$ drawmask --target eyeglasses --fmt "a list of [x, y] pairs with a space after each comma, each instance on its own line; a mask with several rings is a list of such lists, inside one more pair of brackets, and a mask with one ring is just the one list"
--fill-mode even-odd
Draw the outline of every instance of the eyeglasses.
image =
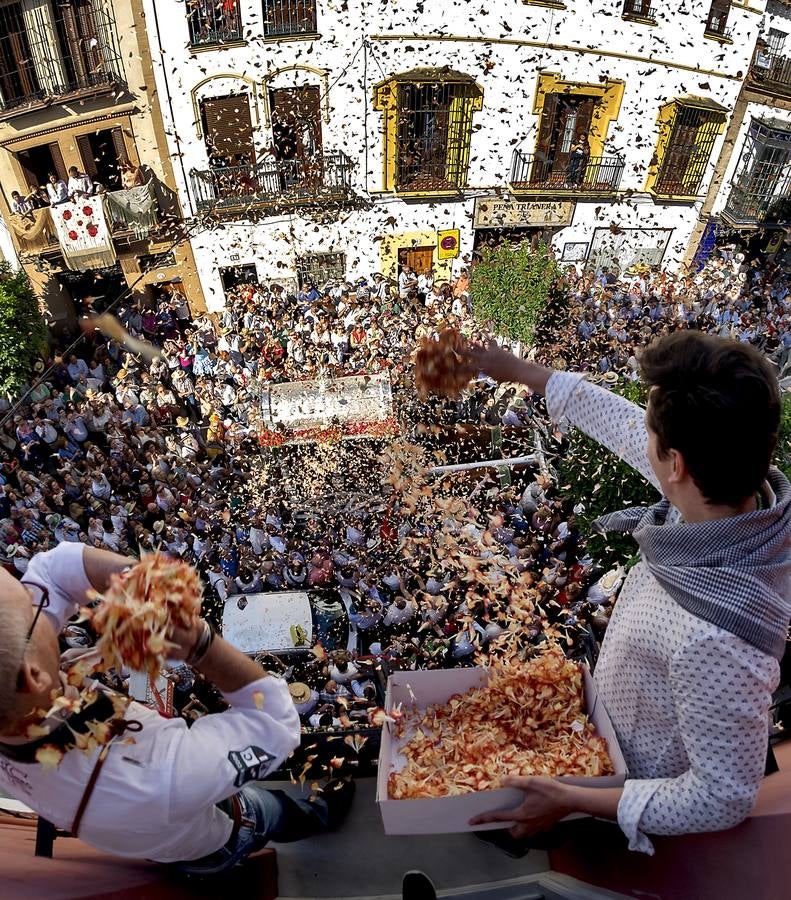
[[17, 678], [17, 690], [22, 690], [24, 687], [24, 677], [23, 664], [25, 655], [37, 622], [41, 614], [42, 610], [49, 606], [49, 597], [48, 590], [45, 586], [32, 582], [27, 581], [22, 583], [27, 587], [33, 587], [37, 589], [41, 592], [41, 596], [35, 610], [34, 616], [25, 638], [23, 649], [22, 659], [20, 662], [20, 669]]

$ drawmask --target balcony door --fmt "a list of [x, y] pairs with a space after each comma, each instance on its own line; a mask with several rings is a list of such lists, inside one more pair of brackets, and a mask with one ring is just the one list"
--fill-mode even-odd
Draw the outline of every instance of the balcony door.
[[288, 186], [306, 183], [313, 186], [321, 177], [321, 153], [322, 145], [320, 88], [313, 86], [271, 90], [269, 94], [274, 154], [282, 177]]
[[46, 185], [50, 174], [54, 174], [65, 181], [68, 177], [58, 142], [53, 142], [22, 150], [15, 154], [18, 163], [23, 171], [25, 179], [25, 187], [29, 188]]
[[126, 150], [123, 135], [121, 128], [100, 129], [90, 134], [78, 136], [76, 140], [79, 148], [84, 170], [96, 182], [100, 183], [108, 191], [121, 190], [121, 176], [119, 163], [122, 158], [126, 158]]
[[531, 181], [541, 183], [564, 183], [567, 179], [571, 150], [576, 143], [589, 135], [597, 98], [575, 95], [570, 96], [558, 93], [546, 95], [541, 118]]
[[35, 99], [39, 94], [41, 89], [33, 58], [30, 40], [26, 27], [21, 3], [0, 4], [0, 104], [12, 105], [25, 99]]

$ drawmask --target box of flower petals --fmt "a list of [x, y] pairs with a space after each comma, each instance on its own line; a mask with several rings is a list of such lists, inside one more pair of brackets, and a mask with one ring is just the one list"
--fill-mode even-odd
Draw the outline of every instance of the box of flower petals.
[[552, 775], [592, 787], [619, 787], [625, 782], [626, 766], [611, 723], [588, 669], [566, 658], [558, 648], [551, 647], [533, 659], [497, 661], [488, 668], [404, 671], [392, 674], [388, 681], [376, 795], [387, 834], [447, 833], [507, 827], [507, 823], [469, 826], [469, 819], [481, 813], [518, 806], [522, 799], [521, 791], [499, 787], [501, 778], [507, 775]]

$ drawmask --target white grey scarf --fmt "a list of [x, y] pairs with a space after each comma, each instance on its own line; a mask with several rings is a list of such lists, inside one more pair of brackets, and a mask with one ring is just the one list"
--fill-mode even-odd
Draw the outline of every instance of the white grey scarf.
[[777, 498], [773, 506], [737, 516], [703, 522], [670, 524], [666, 522], [671, 503], [665, 499], [651, 507], [635, 507], [608, 514], [595, 521], [594, 527], [601, 531], [631, 532], [639, 545], [643, 558], [656, 579], [677, 603], [693, 615], [710, 622], [739, 637], [759, 649], [780, 659], [784, 653], [791, 616], [791, 484], [779, 470], [772, 467], [767, 479]]

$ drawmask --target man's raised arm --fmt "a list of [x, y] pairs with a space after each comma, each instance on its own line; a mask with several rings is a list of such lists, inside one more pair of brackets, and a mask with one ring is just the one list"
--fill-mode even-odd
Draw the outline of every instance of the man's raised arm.
[[565, 417], [573, 425], [618, 456], [637, 471], [659, 491], [660, 486], [646, 454], [647, 436], [643, 409], [625, 398], [586, 381], [582, 375], [553, 370], [519, 358], [496, 346], [476, 347], [469, 352], [468, 364], [471, 371], [482, 371], [499, 382], [515, 382], [524, 384], [535, 392], [545, 396], [548, 412], [555, 422]]

